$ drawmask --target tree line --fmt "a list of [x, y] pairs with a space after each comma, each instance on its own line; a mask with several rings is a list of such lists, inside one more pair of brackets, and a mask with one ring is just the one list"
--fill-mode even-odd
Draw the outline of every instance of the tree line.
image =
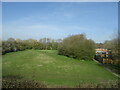
[[114, 59], [118, 60], [119, 57], [120, 59], [120, 47], [119, 49], [120, 42], [120, 38], [118, 38], [118, 37], [108, 41], [106, 41], [103, 43], [99, 43], [99, 44], [94, 42], [93, 40], [89, 39], [86, 38], [86, 35], [82, 34], [77, 34], [79, 35], [72, 35], [67, 37], [62, 40], [63, 39], [56, 39], [58, 40], [47, 38], [42, 38], [38, 40], [32, 39], [23, 40], [19, 39], [9, 38], [8, 40], [2, 41], [2, 54], [4, 54], [10, 52], [20, 51], [28, 49], [32, 49], [47, 50], [58, 50], [58, 54], [61, 55], [63, 55], [73, 58], [87, 60], [92, 60], [94, 58], [95, 54], [95, 50], [96, 48], [100, 48], [111, 49], [112, 51], [112, 55]]
[[19, 39], [9, 38], [8, 40], [4, 41], [2, 41], [2, 54], [4, 54], [10, 52], [22, 51], [28, 49], [33, 49], [48, 50], [57, 50], [58, 46], [58, 44], [63, 40], [60, 39], [56, 40], [48, 38], [43, 38], [39, 40], [32, 39], [24, 40]]
[[63, 39], [56, 39], [58, 40], [47, 38], [43, 38], [39, 40], [31, 39], [25, 40], [10, 38], [8, 40], [4, 41], [2, 41], [2, 54], [4, 54], [10, 52], [20, 51], [28, 49], [32, 49], [47, 50], [58, 50], [58, 54], [63, 55], [70, 57], [79, 59], [90, 60], [94, 58], [95, 52], [95, 44], [93, 40], [88, 40], [84, 34], [80, 34], [76, 35], [73, 35], [69, 36], [66, 38], [62, 40]]

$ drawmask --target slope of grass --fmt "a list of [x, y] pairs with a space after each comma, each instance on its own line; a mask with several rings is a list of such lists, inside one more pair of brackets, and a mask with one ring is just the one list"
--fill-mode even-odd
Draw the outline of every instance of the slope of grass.
[[57, 55], [57, 51], [53, 50], [27, 50], [25, 51], [20, 51], [16, 52], [8, 53], [4, 55], [3, 56], [3, 78], [14, 78], [24, 80], [32, 80], [46, 84], [49, 86], [53, 87], [58, 85], [69, 86], [76, 86], [80, 84], [82, 85], [83, 84], [101, 84], [99, 83], [106, 85], [107, 83], [111, 83], [116, 84], [115, 82], [116, 82], [118, 78], [115, 76], [110, 72], [109, 72], [102, 67], [97, 64], [96, 62], [92, 61], [82, 61], [66, 57], [66, 56]]

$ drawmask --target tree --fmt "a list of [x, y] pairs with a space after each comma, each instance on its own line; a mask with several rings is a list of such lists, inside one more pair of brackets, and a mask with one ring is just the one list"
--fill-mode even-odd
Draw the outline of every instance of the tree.
[[90, 40], [88, 40], [84, 34], [79, 34], [77, 35], [73, 35], [66, 38], [60, 43], [58, 50], [58, 54], [60, 54], [70, 57], [79, 59], [90, 60], [94, 58], [95, 52], [95, 45], [94, 41]]
[[104, 44], [104, 48], [109, 49], [113, 52], [111, 53], [113, 62], [117, 64], [115, 65], [119, 65], [120, 67], [120, 60], [119, 62], [120, 56], [120, 46], [119, 48], [120, 43], [120, 39], [119, 34], [118, 36], [112, 39], [113, 40], [105, 41]]
[[10, 42], [14, 42], [16, 40], [14, 38], [10, 38], [6, 41]]

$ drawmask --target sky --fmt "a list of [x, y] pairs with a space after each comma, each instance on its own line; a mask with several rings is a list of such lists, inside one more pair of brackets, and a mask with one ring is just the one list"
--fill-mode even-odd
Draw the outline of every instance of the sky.
[[3, 29], [2, 34], [3, 40], [6, 40], [11, 37], [16, 39], [17, 38], [23, 39], [22, 40], [31, 38], [39, 40], [41, 38], [47, 37], [48, 38], [58, 39], [62, 39], [70, 35], [72, 35], [84, 33], [88, 39], [91, 39], [98, 43], [100, 43], [113, 38], [118, 29], [118, 3], [116, 2], [3, 2], [2, 5], [2, 25]]

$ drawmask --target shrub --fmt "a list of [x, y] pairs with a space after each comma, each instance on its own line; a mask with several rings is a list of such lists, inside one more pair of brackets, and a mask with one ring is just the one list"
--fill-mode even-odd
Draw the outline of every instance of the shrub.
[[79, 34], [77, 35], [73, 35], [66, 38], [60, 43], [58, 50], [58, 54], [63, 55], [74, 58], [86, 60], [90, 60], [94, 58], [95, 52], [95, 45], [93, 41], [92, 40], [88, 40], [84, 34]]

